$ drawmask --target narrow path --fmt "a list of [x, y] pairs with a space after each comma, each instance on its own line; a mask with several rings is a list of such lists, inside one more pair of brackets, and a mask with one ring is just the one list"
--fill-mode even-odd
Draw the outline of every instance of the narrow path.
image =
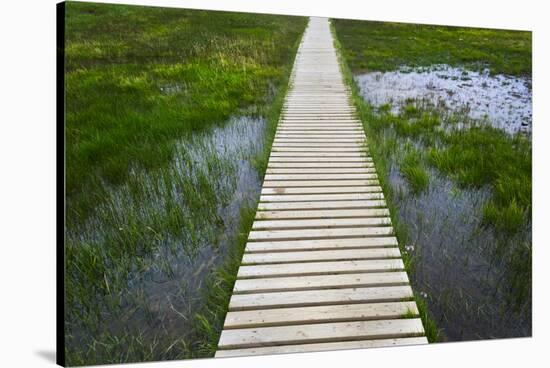
[[374, 166], [369, 156], [361, 123], [357, 118], [340, 70], [328, 19], [312, 18], [302, 40], [294, 66], [290, 88], [275, 138], [256, 216], [238, 274], [216, 357], [329, 350], [396, 345], [422, 344], [427, 342], [398, 246]]

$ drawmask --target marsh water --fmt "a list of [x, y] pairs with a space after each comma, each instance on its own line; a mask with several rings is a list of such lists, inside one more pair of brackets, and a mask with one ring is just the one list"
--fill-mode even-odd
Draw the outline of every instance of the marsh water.
[[491, 75], [488, 70], [481, 71], [472, 71], [461, 68], [444, 65], [436, 65], [429, 67], [412, 69], [404, 67], [397, 71], [368, 73], [355, 76], [355, 80], [361, 91], [362, 96], [371, 104], [377, 106], [388, 103], [392, 105], [394, 114], [398, 111], [400, 105], [409, 99], [427, 99], [434, 105], [457, 111], [464, 111], [473, 119], [487, 120], [487, 122], [510, 133], [521, 131], [530, 132], [532, 124], [532, 108], [531, 79], [504, 75]]
[[[158, 171], [133, 170], [128, 184], [115, 188], [106, 188], [107, 201], [97, 207], [94, 214], [80, 229], [68, 233], [68, 241], [105, 249], [113, 238], [122, 246], [126, 242], [125, 234], [144, 234], [133, 238], [127, 235], [130, 241], [155, 243], [146, 250], [127, 258], [127, 268], [111, 269], [105, 279], [118, 281], [116, 302], [108, 296], [95, 302], [103, 315], [99, 333], [124, 339], [128, 334], [157, 339], [165, 337], [174, 341], [184, 340], [190, 329], [190, 319], [200, 310], [204, 299], [207, 277], [222, 264], [230, 246], [234, 245], [239, 229], [242, 209], [254, 207], [261, 189], [260, 177], [252, 162], [263, 149], [266, 122], [262, 118], [236, 117], [224, 124], [177, 143], [173, 159], [166, 169]], [[89, 338], [90, 332], [74, 326], [72, 335]], [[169, 224], [173, 218], [178, 219], [173, 226]], [[112, 291], [115, 282], [109, 280]]]
[[498, 238], [493, 230], [482, 226], [482, 204], [489, 199], [490, 193], [488, 189], [467, 190], [459, 188], [450, 181], [430, 170], [430, 187], [420, 195], [412, 195], [400, 174], [398, 164], [393, 164], [390, 174], [390, 183], [398, 194], [395, 201], [398, 219], [407, 226], [409, 241], [404, 247], [415, 259], [411, 280], [416, 291], [427, 299], [431, 316], [442, 330], [443, 340], [454, 341], [493, 338], [531, 336], [531, 314], [529, 302], [524, 302], [513, 310], [510, 301], [508, 256], [503, 254], [530, 237], [530, 229], [507, 239]]
[[[396, 139], [396, 148], [388, 159], [390, 165], [389, 182], [394, 192], [394, 203], [398, 221], [406, 227], [408, 242], [403, 248], [413, 257], [414, 270], [411, 275], [412, 288], [426, 299], [430, 315], [441, 330], [441, 338], [445, 341], [458, 341], [493, 338], [531, 336], [531, 294], [518, 300], [517, 293], [511, 286], [519, 276], [515, 273], [514, 253], [523, 251], [531, 246], [531, 223], [526, 223], [518, 233], [512, 236], [502, 236], [482, 223], [482, 208], [491, 196], [490, 188], [471, 189], [461, 188], [435, 170], [427, 169], [430, 180], [429, 188], [420, 194], [412, 193], [401, 174], [399, 165], [408, 145], [419, 147], [421, 143], [397, 135], [391, 129], [384, 132], [388, 139]], [[431, 68], [417, 69], [404, 68], [398, 71], [384, 73], [378, 72], [354, 76], [364, 100], [375, 106], [388, 104], [395, 115], [406, 103], [428, 101], [441, 111], [456, 112], [475, 120], [490, 124], [513, 134], [519, 131], [530, 131], [532, 121], [530, 80], [499, 75], [493, 76], [486, 72], [474, 72], [446, 66], [436, 66]]]

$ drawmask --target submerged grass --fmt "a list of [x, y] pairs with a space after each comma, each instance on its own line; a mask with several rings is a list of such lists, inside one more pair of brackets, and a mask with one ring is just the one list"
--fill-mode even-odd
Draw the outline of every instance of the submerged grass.
[[[68, 2], [66, 18], [67, 28], [66, 61], [67, 83], [66, 145], [67, 197], [65, 304], [66, 357], [68, 366], [213, 356], [227, 306], [243, 244], [252, 222], [251, 214], [260, 194], [254, 183], [241, 183], [263, 175], [296, 50], [306, 22], [305, 18]], [[248, 115], [235, 127], [221, 125], [237, 115]]]
[[494, 74], [531, 75], [531, 32], [429, 25], [383, 22], [347, 20], [335, 19], [333, 23], [343, 47], [342, 51], [353, 72], [374, 70], [385, 71], [394, 70], [404, 65], [415, 67], [437, 64], [459, 65], [474, 69], [488, 68]]

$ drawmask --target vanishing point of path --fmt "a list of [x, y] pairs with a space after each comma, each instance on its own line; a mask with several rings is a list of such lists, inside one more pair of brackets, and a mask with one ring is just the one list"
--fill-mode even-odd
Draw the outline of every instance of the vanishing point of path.
[[404, 266], [374, 166], [369, 156], [361, 123], [357, 118], [340, 70], [328, 19], [312, 18], [302, 40], [295, 62], [288, 93], [273, 145], [253, 228], [250, 233], [229, 306], [216, 357], [313, 351], [427, 343], [422, 324]]

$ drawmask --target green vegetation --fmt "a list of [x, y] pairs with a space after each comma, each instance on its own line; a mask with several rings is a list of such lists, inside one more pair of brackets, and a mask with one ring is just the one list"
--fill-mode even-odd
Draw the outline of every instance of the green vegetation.
[[414, 24], [347, 20], [335, 19], [333, 24], [343, 47], [342, 51], [353, 72], [368, 70], [390, 71], [404, 65], [414, 67], [438, 64], [461, 65], [472, 69], [489, 68], [491, 72], [515, 75], [531, 75], [531, 32], [483, 29]]
[[429, 178], [427, 173], [425, 169], [421, 164], [421, 160], [419, 154], [416, 150], [412, 150], [405, 156], [402, 163], [400, 167], [401, 172], [408, 182], [411, 188], [414, 193], [419, 193], [428, 188], [429, 182]]
[[[68, 2], [66, 18], [67, 29], [66, 60], [66, 168], [67, 172], [66, 277], [66, 354], [68, 366], [212, 356], [220, 333], [242, 248], [252, 222], [251, 214], [260, 196], [253, 190], [242, 197], [234, 194], [239, 190], [252, 190], [240, 187], [240, 169], [253, 170], [248, 176], [263, 175], [296, 50], [306, 23], [305, 18]], [[248, 116], [237, 124], [226, 124], [232, 116]]]
[[66, 180], [68, 223], [83, 221], [102, 196], [92, 196], [88, 193], [98, 193], [103, 183], [118, 184], [125, 182], [132, 167], [151, 169], [160, 167], [172, 158], [175, 139], [225, 121], [233, 114], [266, 103], [285, 79], [286, 67], [293, 56], [295, 41], [305, 27], [305, 19], [300, 18], [255, 14], [246, 14], [69, 2], [67, 6], [66, 39], [66, 148], [67, 176]]

